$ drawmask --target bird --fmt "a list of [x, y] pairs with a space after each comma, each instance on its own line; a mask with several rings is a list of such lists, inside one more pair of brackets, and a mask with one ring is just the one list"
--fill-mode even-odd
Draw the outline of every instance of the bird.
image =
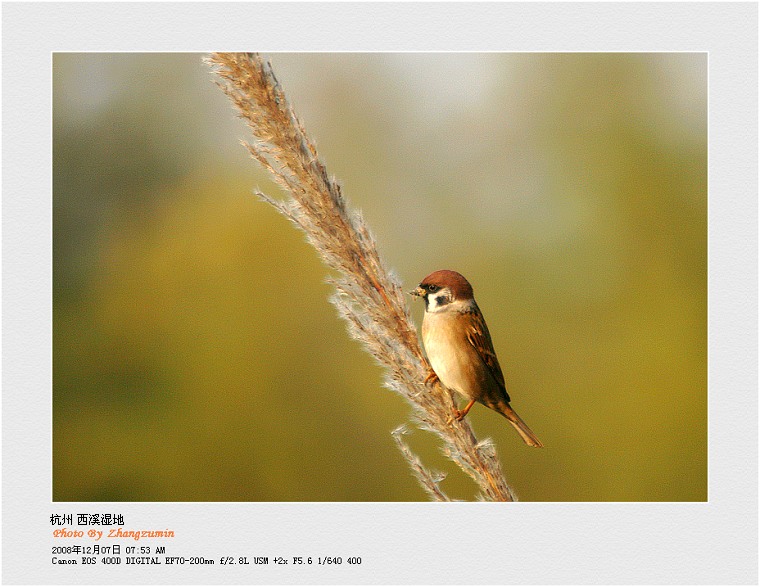
[[423, 299], [425, 303], [425, 312], [422, 325], [422, 335], [423, 343], [432, 371], [425, 381], [438, 380], [447, 387], [470, 401], [463, 410], [454, 409], [454, 419], [462, 421], [476, 401], [504, 416], [521, 436], [525, 443], [532, 447], [542, 448], [543, 444], [510, 405], [510, 397], [507, 392], [504, 378], [485, 319], [475, 300], [472, 286], [462, 274], [451, 270], [438, 270], [426, 276], [410, 294]]

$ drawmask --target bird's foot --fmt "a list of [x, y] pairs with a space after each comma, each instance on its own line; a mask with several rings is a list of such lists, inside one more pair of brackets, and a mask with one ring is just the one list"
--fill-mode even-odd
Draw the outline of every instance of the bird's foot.
[[431, 369], [428, 375], [424, 381], [425, 386], [429, 384], [433, 385], [439, 381], [440, 380], [437, 374], [432, 370]]
[[458, 422], [462, 420], [468, 413], [474, 404], [476, 400], [471, 399], [464, 409], [465, 410], [460, 410], [455, 407], [452, 409], [453, 415], [453, 420]]
[[449, 415], [446, 421], [446, 425], [451, 425], [455, 422], [460, 422], [466, 415], [466, 411], [461, 411], [455, 408], [454, 408], [451, 415]]

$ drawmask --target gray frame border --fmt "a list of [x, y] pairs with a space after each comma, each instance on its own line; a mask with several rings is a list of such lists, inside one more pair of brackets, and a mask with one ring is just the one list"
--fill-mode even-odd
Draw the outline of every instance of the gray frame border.
[[[758, 147], [758, 7], [756, 3], [216, 3], [3, 3], [3, 248], [3, 583], [77, 584], [82, 583], [265, 583], [269, 584], [482, 583], [756, 583], [758, 579], [757, 293]], [[50, 502], [51, 344], [51, 53], [55, 51], [204, 51], [211, 49], [277, 51], [696, 51], [709, 52], [709, 360], [709, 503], [700, 503], [339, 504], [165, 504], [63, 504]], [[174, 555], [330, 555], [337, 551], [363, 557], [361, 567], [193, 567], [187, 566], [53, 567], [50, 513], [123, 512], [131, 526], [173, 527], [178, 536], [167, 549]]]

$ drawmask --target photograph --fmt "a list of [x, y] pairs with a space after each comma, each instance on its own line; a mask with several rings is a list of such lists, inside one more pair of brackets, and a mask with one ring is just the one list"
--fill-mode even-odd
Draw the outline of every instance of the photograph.
[[52, 53], [52, 502], [411, 502], [444, 501], [604, 502], [708, 502], [708, 54], [704, 52], [281, 52], [262, 53], [70, 52]]
[[704, 2], [456, 2], [12, 3], [3, 4], [2, 583], [10, 585], [753, 585], [758, 581], [758, 4]]

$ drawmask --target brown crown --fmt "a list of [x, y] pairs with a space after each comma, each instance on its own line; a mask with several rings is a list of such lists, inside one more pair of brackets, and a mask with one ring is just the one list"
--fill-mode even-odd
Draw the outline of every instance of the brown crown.
[[460, 273], [449, 270], [438, 270], [426, 276], [420, 284], [422, 287], [430, 285], [435, 285], [442, 288], [448, 287], [456, 299], [460, 300], [473, 299], [473, 290], [471, 285]]

